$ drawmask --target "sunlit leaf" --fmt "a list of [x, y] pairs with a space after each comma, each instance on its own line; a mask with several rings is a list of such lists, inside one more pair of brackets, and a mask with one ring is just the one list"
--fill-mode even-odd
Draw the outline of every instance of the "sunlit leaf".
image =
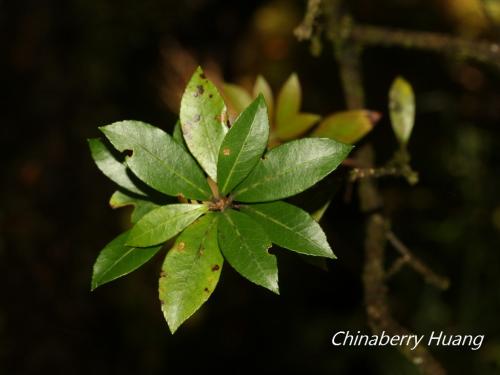
[[275, 256], [268, 253], [268, 249], [271, 245], [271, 242], [267, 235], [260, 225], [244, 213], [229, 209], [220, 214], [218, 234], [219, 245], [225, 258], [237, 272], [249, 280], [274, 292], [279, 294], [278, 281], [278, 273], [277, 264]]
[[127, 231], [108, 243], [100, 253], [94, 265], [91, 288], [93, 290], [102, 285], [125, 275], [140, 267], [150, 259], [161, 249], [162, 245], [143, 248], [129, 247], [125, 245], [131, 231]]
[[199, 219], [184, 230], [168, 253], [163, 264], [159, 284], [159, 296], [164, 316], [173, 334], [181, 324], [200, 308], [203, 303], [207, 301], [217, 285], [223, 264], [223, 258], [218, 248], [217, 231], [217, 220], [215, 214], [208, 214]]
[[141, 191], [132, 180], [130, 176], [126, 164], [116, 159], [115, 157], [102, 140], [98, 138], [88, 139], [88, 141], [92, 156], [97, 166], [105, 176], [106, 176], [121, 187], [129, 191], [137, 194], [144, 195], [144, 192]]
[[127, 194], [121, 191], [115, 191], [111, 197], [109, 203], [112, 208], [119, 208], [129, 206], [133, 206], [133, 210], [131, 216], [131, 222], [135, 223], [143, 217], [148, 212], [159, 207], [159, 205], [151, 201], [144, 197], [144, 198], [135, 197]]
[[331, 258], [336, 258], [327, 241], [325, 234], [319, 225], [308, 213], [293, 205], [279, 201], [275, 202], [243, 206], [242, 211], [256, 220], [266, 232], [271, 241], [278, 246], [303, 254]]
[[208, 206], [201, 204], [183, 204], [181, 203], [162, 206], [149, 212], [140, 219], [132, 229], [129, 237], [127, 241], [127, 246], [134, 246], [143, 247], [150, 246], [162, 243], [173, 237], [193, 222], [204, 213], [208, 211]]
[[188, 151], [188, 149], [183, 136], [182, 129], [180, 123], [180, 121], [178, 120], [175, 125], [173, 130], [172, 137], [178, 144], [182, 146], [182, 148], [186, 151]]
[[201, 68], [198, 67], [188, 84], [181, 100], [180, 116], [180, 120], [185, 142], [192, 154], [210, 177], [217, 182], [217, 159], [221, 143], [228, 129], [225, 122], [227, 115], [226, 107], [222, 98], [213, 83], [207, 80]]
[[160, 129], [145, 123], [136, 121], [121, 121], [100, 128], [116, 149], [122, 152], [126, 151], [132, 154], [126, 158], [127, 165], [144, 183], [165, 194], [173, 196], [182, 195], [191, 199], [205, 200], [211, 196], [211, 192], [203, 173], [193, 158], [169, 135]]
[[246, 177], [256, 164], [264, 151], [266, 147], [269, 135], [269, 126], [266, 105], [263, 96], [259, 95], [257, 99], [241, 113], [227, 134], [222, 144], [218, 160], [218, 167], [219, 189], [222, 194], [226, 195], [239, 183]]
[[263, 202], [281, 199], [295, 195], [307, 189], [322, 179], [336, 168], [348, 155], [353, 147], [336, 141], [324, 138], [305, 138], [286, 143], [267, 152], [245, 180], [237, 186], [233, 194], [235, 200], [243, 202]]

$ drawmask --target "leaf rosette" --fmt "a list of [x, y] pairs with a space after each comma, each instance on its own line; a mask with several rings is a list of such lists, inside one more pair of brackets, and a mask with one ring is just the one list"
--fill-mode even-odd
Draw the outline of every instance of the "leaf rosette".
[[92, 289], [132, 272], [150, 259], [172, 239], [176, 237], [164, 260], [159, 283], [159, 294], [163, 313], [172, 333], [207, 301], [217, 285], [224, 261], [228, 262], [237, 272], [250, 281], [279, 294], [277, 257], [267, 251], [274, 244], [297, 253], [317, 257], [336, 258], [320, 225], [305, 211], [282, 200], [306, 190], [335, 170], [353, 147], [328, 138], [305, 138], [288, 142], [269, 150], [269, 114], [264, 96], [260, 94], [229, 124], [225, 103], [214, 84], [205, 77], [202, 68], [197, 68], [182, 97], [179, 122], [175, 126], [172, 136], [157, 127], [138, 121], [120, 121], [100, 128], [106, 139], [89, 139], [91, 153], [99, 169], [120, 187], [111, 198], [112, 207], [134, 206], [131, 218], [132, 227], [105, 246], [95, 262], [92, 280]]

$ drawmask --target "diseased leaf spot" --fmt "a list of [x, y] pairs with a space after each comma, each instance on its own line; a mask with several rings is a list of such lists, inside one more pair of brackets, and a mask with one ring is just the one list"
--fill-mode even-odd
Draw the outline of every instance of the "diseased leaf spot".
[[165, 271], [162, 270], [160, 273], [160, 277], [162, 278], [166, 277], [166, 275]]
[[217, 265], [212, 266], [211, 270], [214, 271], [214, 272], [219, 270], [220, 268], [220, 266], [216, 264]]
[[124, 156], [129, 157], [131, 157], [133, 154], [133, 150], [129, 149], [127, 149], [123, 151]]
[[183, 251], [185, 247], [185, 242], [182, 241], [178, 243], [177, 248], [178, 251]]
[[195, 96], [198, 96], [203, 94], [204, 93], [204, 89], [202, 85], [197, 85], [196, 87], [196, 91]]
[[209, 94], [209, 97], [210, 99], [213, 98], [213, 94]]
[[194, 117], [193, 121], [194, 119], [194, 122], [199, 122], [201, 120], [201, 116], [202, 115], [198, 114]]
[[206, 79], [206, 77], [204, 73], [200, 73], [199, 76], [201, 79]]
[[228, 148], [224, 148], [223, 151], [223, 155], [225, 156], [229, 156], [231, 154], [231, 150]]
[[208, 293], [210, 292], [208, 288], [204, 288], [204, 290], [207, 294]]

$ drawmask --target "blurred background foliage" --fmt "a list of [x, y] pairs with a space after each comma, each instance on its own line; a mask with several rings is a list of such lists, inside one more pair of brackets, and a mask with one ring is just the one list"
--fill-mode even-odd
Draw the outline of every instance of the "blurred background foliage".
[[[2, 154], [0, 209], [0, 271], [3, 276], [0, 310], [0, 374], [71, 373], [75, 374], [156, 373], [173, 371], [298, 372], [349, 374], [414, 374], [416, 369], [391, 348], [331, 347], [331, 335], [338, 330], [367, 331], [361, 284], [363, 221], [356, 199], [346, 203], [340, 190], [321, 222], [339, 259], [329, 263], [327, 273], [279, 250], [281, 297], [248, 283], [227, 266], [214, 296], [174, 337], [169, 334], [157, 301], [157, 279], [162, 255], [128, 277], [90, 293], [91, 266], [100, 249], [126, 225], [126, 210], [113, 211], [106, 204], [115, 187], [94, 168], [85, 138], [97, 136], [97, 126], [124, 119], [139, 119], [172, 130], [183, 86], [197, 64], [202, 64], [218, 82], [234, 82], [250, 89], [258, 73], [264, 75], [276, 93], [292, 72], [297, 72], [303, 89], [302, 111], [326, 115], [346, 108], [332, 49], [325, 47], [320, 57], [312, 58], [307, 43], [297, 43], [292, 31], [301, 21], [306, 4], [301, 1], [127, 0], [26, 0], [0, 1], [1, 85], [0, 137]], [[416, 123], [409, 146], [414, 168], [420, 172], [420, 183], [412, 188], [403, 180], [383, 179], [380, 183], [388, 214], [393, 218], [393, 230], [430, 266], [451, 278], [451, 289], [441, 293], [406, 268], [389, 282], [395, 317], [420, 335], [439, 329], [450, 333], [487, 334], [484, 346], [476, 353], [465, 348], [433, 348], [433, 353], [451, 373], [498, 374], [500, 367], [499, 283], [500, 191], [500, 97], [498, 68], [457, 58], [413, 50], [368, 48], [362, 56], [367, 108], [382, 113], [382, 118], [365, 140], [374, 142], [380, 163], [387, 160], [396, 146], [388, 117], [387, 95], [392, 79], [401, 74], [413, 85], [416, 95]], [[406, 0], [348, 1], [351, 13], [358, 22], [417, 30], [438, 31], [470, 38], [498, 39], [498, 1]], [[341, 170], [317, 188], [323, 191], [338, 189]], [[312, 211], [311, 196], [302, 196], [300, 204]]]

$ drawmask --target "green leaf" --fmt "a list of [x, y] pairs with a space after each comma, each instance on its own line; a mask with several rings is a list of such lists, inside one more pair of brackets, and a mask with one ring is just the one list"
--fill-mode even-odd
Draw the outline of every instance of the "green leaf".
[[131, 216], [131, 222], [135, 223], [143, 217], [147, 213], [161, 206], [151, 201], [132, 196], [118, 190], [114, 192], [110, 199], [109, 203], [112, 208], [119, 208], [127, 206], [134, 206]]
[[239, 183], [244, 179], [255, 166], [266, 148], [269, 135], [269, 126], [266, 105], [263, 96], [259, 95], [257, 99], [241, 113], [225, 137], [221, 147], [218, 159], [218, 169], [219, 189], [222, 194], [226, 195]]
[[173, 130], [172, 137], [185, 151], [188, 151], [188, 149], [183, 137], [180, 121], [178, 120], [175, 125]]
[[294, 117], [299, 112], [301, 103], [301, 87], [296, 73], [293, 73], [284, 84], [278, 95], [276, 113], [276, 130], [281, 131], [287, 127], [291, 118]]
[[353, 110], [351, 111], [345, 111], [336, 113], [323, 119], [311, 135], [315, 137], [324, 137], [333, 139], [346, 144], [353, 144], [357, 142], [373, 129], [374, 126], [380, 118], [380, 114], [376, 112], [365, 110]]
[[327, 200], [325, 204], [311, 214], [311, 217], [317, 222], [319, 222], [322, 218], [324, 214], [327, 210], [329, 207], [332, 201], [331, 197], [330, 199]]
[[268, 248], [272, 245], [265, 231], [251, 218], [245, 214], [231, 209], [225, 211], [220, 215], [218, 233], [219, 245], [224, 256], [234, 269], [243, 276], [252, 282], [279, 294], [277, 262], [275, 256], [268, 253]]
[[228, 83], [224, 83], [223, 88], [224, 97], [228, 99], [230, 108], [234, 110], [238, 114], [242, 112], [252, 101], [250, 94], [246, 90], [241, 87], [237, 85]]
[[295, 195], [307, 189], [322, 179], [336, 168], [346, 157], [353, 147], [333, 140], [322, 138], [306, 138], [286, 143], [267, 152], [245, 180], [237, 186], [233, 194], [235, 200], [243, 202], [261, 202], [277, 200]]
[[298, 113], [293, 118], [292, 116], [286, 125], [276, 129], [276, 133], [279, 138], [283, 140], [288, 140], [297, 138], [308, 130], [321, 119], [321, 116], [315, 114], [305, 113]]
[[256, 98], [260, 93], [264, 96], [267, 106], [269, 119], [273, 119], [274, 111], [274, 99], [272, 89], [267, 81], [262, 75], [258, 75], [253, 88], [253, 97]]
[[125, 244], [131, 231], [123, 233], [110, 242], [105, 247], [100, 253], [94, 265], [91, 286], [91, 291], [102, 285], [125, 275], [140, 267], [150, 259], [161, 249], [162, 245], [144, 248], [128, 247]]
[[201, 68], [198, 67], [188, 84], [181, 100], [180, 119], [185, 141], [192, 154], [197, 160], [202, 167], [213, 180], [217, 182], [217, 159], [220, 146], [228, 129], [225, 123], [227, 115], [226, 108], [222, 98], [216, 88], [210, 81], [206, 79]]
[[413, 90], [410, 84], [400, 76], [394, 80], [389, 93], [389, 102], [390, 116], [393, 130], [400, 144], [406, 145], [410, 137], [414, 125], [415, 113], [415, 100]]
[[121, 187], [131, 192], [142, 195], [144, 194], [134, 183], [131, 179], [127, 171], [127, 167], [124, 163], [117, 160], [102, 140], [98, 138], [88, 139], [88, 142], [92, 157], [96, 164], [103, 174], [119, 185]]
[[127, 241], [128, 246], [146, 247], [162, 243], [173, 237], [180, 232], [204, 213], [208, 211], [208, 206], [203, 204], [183, 204], [181, 203], [162, 206], [148, 213], [141, 218], [132, 229], [129, 237]]
[[164, 316], [172, 333], [207, 301], [217, 285], [223, 264], [223, 258], [218, 247], [217, 234], [217, 218], [215, 214], [207, 214], [189, 226], [177, 239], [174, 245], [167, 255], [163, 264], [159, 285], [159, 295]]
[[242, 207], [242, 211], [253, 218], [262, 226], [273, 243], [281, 247], [303, 254], [331, 258], [336, 258], [327, 241], [325, 234], [319, 225], [308, 213], [297, 207], [284, 202], [279, 201], [269, 203], [249, 205]]
[[165, 194], [173, 196], [182, 195], [187, 198], [201, 200], [208, 199], [211, 195], [210, 189], [203, 173], [193, 158], [166, 133], [160, 129], [145, 123], [136, 121], [121, 121], [99, 128], [119, 152], [131, 151], [132, 155], [127, 157], [126, 161], [128, 166], [138, 178], [155, 189]]

